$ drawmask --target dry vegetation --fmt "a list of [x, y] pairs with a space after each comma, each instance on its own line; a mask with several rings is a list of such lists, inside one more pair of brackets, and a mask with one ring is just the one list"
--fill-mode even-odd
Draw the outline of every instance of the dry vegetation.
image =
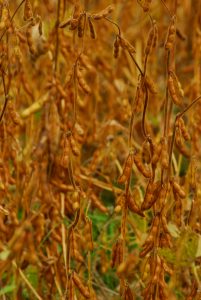
[[36, 299], [101, 300], [106, 299], [143, 300], [188, 300], [201, 300], [201, 164], [201, 42], [201, 0], [195, 0], [42, 0], [0, 0], [0, 84], [1, 101], [0, 126], [0, 300]]

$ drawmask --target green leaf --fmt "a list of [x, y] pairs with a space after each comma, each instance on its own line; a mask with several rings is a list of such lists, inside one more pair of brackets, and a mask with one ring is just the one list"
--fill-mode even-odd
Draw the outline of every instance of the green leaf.
[[175, 247], [171, 249], [167, 248], [159, 249], [159, 254], [165, 258], [167, 262], [174, 264], [175, 266], [182, 267], [189, 266], [189, 264], [193, 263], [200, 252], [200, 250], [198, 250], [199, 243], [199, 238], [198, 234], [197, 234], [191, 230], [192, 229], [188, 227], [181, 231], [180, 235], [177, 239], [175, 245]]
[[174, 238], [178, 238], [180, 233], [179, 229], [178, 228], [175, 224], [171, 223], [168, 224], [168, 229], [171, 234]]
[[186, 266], [193, 262], [195, 259], [198, 246], [198, 235], [194, 232], [188, 227], [182, 231], [180, 237], [177, 241], [176, 245], [177, 251], [177, 260], [179, 265], [182, 266]]
[[15, 284], [11, 284], [6, 286], [0, 290], [0, 296], [4, 295], [13, 291], [14, 289], [15, 291], [16, 285]]
[[7, 250], [2, 250], [4, 251], [0, 252], [0, 260], [5, 261], [8, 257], [10, 253], [10, 250], [6, 249]]
[[158, 249], [159, 256], [160, 254], [168, 263], [175, 264], [176, 262], [176, 254], [172, 249], [168, 248], [162, 248]]
[[25, 272], [25, 274], [27, 278], [31, 284], [36, 290], [38, 286], [38, 271], [36, 266], [29, 265], [26, 269]]

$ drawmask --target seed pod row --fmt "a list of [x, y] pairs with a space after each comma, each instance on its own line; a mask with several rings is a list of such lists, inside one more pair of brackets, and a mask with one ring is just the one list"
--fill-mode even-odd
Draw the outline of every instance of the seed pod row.
[[145, 55], [148, 56], [151, 52], [153, 48], [153, 46], [157, 45], [156, 44], [156, 35], [157, 33], [156, 26], [157, 28], [156, 23], [155, 21], [149, 32], [147, 42], [145, 49]]
[[88, 19], [89, 29], [90, 33], [90, 37], [93, 39], [97, 38], [96, 37], [96, 33], [95, 28], [93, 24], [92, 18], [89, 16]]

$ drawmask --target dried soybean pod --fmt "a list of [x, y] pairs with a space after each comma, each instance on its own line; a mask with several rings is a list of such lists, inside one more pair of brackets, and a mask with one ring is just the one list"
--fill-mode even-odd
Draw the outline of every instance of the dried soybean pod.
[[74, 5], [74, 9], [72, 18], [74, 19], [78, 19], [79, 18], [81, 9], [80, 2], [76, 0]]
[[152, 158], [152, 164], [154, 168], [155, 168], [161, 156], [162, 148], [162, 141], [161, 141], [156, 145], [154, 147], [154, 152]]
[[41, 18], [42, 17], [39, 17], [38, 30], [40, 35], [42, 36], [43, 34], [43, 24]]
[[155, 265], [154, 276], [152, 278], [152, 283], [155, 283], [159, 280], [161, 268], [161, 260], [159, 256], [157, 254]]
[[171, 75], [172, 76], [176, 91], [177, 91], [179, 97], [182, 98], [184, 97], [184, 92], [182, 88], [181, 84], [177, 76], [174, 71], [169, 71], [169, 72]]
[[135, 153], [133, 158], [134, 160], [134, 162], [138, 170], [142, 173], [144, 177], [149, 178], [151, 177], [151, 171], [142, 163], [140, 155], [137, 153]]
[[123, 49], [124, 49], [133, 54], [137, 52], [136, 51], [134, 47], [134, 46], [131, 45], [127, 39], [126, 41], [126, 39], [119, 36], [119, 39], [120, 45], [122, 48]]
[[69, 25], [71, 24], [71, 19], [67, 19], [67, 20], [60, 23], [59, 28], [64, 28]]
[[120, 238], [118, 240], [118, 265], [120, 265], [123, 261], [123, 240], [124, 239]]
[[160, 220], [160, 215], [158, 214], [157, 213], [153, 219], [150, 231], [150, 234], [153, 235], [154, 239], [156, 236], [157, 231], [158, 233]]
[[78, 245], [77, 244], [74, 230], [72, 230], [71, 235], [71, 240], [70, 240], [71, 242], [72, 254], [75, 259], [76, 260], [81, 263], [84, 263], [84, 259], [80, 253], [78, 249]]
[[124, 194], [120, 194], [117, 198], [115, 202], [115, 208], [114, 209], [115, 213], [119, 213], [122, 209], [122, 202], [124, 201], [123, 196], [124, 198]]
[[100, 210], [100, 211], [104, 213], [108, 213], [108, 209], [99, 199], [95, 194], [92, 194], [90, 197], [93, 207], [94, 206]]
[[142, 145], [142, 161], [145, 163], [149, 164], [151, 161], [151, 157], [150, 142], [149, 144], [148, 140], [145, 140]]
[[128, 208], [133, 212], [143, 217], [145, 216], [144, 214], [137, 205], [134, 199], [131, 195], [129, 195], [128, 200]]
[[142, 251], [141, 251], [139, 255], [141, 259], [142, 258], [145, 257], [153, 248], [154, 247], [154, 243], [152, 242], [149, 243], [148, 242]]
[[162, 142], [162, 146], [161, 157], [161, 165], [163, 169], [167, 169], [169, 164], [169, 158], [168, 151], [168, 147], [166, 139], [165, 138]]
[[79, 17], [78, 19], [74, 19], [74, 18], [70, 20], [70, 25], [69, 29], [72, 30], [73, 30], [77, 29], [78, 25]]
[[24, 6], [24, 21], [31, 20], [29, 19], [33, 18], [33, 12], [30, 0], [26, 0]]
[[164, 215], [162, 215], [161, 218], [162, 227], [164, 232], [165, 233], [169, 235], [170, 234], [168, 229], [166, 216]]
[[150, 9], [150, 7], [152, 0], [145, 0], [142, 6], [144, 11], [144, 12], [148, 12]]
[[118, 35], [117, 35], [114, 42], [114, 53], [113, 51], [114, 58], [118, 58], [119, 54], [119, 52], [120, 44]]
[[32, 28], [33, 24], [29, 24], [26, 31], [27, 42], [29, 49], [30, 53], [34, 56], [36, 53], [36, 49], [33, 41], [32, 34]]
[[93, 243], [92, 230], [92, 222], [91, 220], [87, 218], [86, 221], [85, 230], [85, 234], [86, 246], [89, 251], [92, 251], [94, 247]]
[[155, 30], [154, 26], [152, 26], [149, 32], [147, 42], [145, 49], [145, 55], [147, 56], [149, 55], [151, 51], [153, 46], [153, 42], [155, 34]]
[[126, 285], [124, 293], [124, 299], [127, 300], [134, 300], [134, 298], [131, 290], [129, 286], [127, 285]]
[[123, 259], [123, 241], [120, 237], [113, 246], [112, 249], [112, 254], [111, 267], [114, 268], [115, 266], [119, 266], [122, 263]]
[[89, 299], [90, 299], [90, 294], [88, 286], [85, 286], [76, 272], [73, 272], [72, 274], [72, 278], [75, 285], [78, 289], [84, 298]]
[[14, 124], [17, 125], [21, 126], [22, 125], [22, 121], [20, 117], [20, 116], [16, 110], [14, 106], [14, 103], [10, 101], [8, 101], [7, 105], [7, 109], [9, 112], [9, 114]]
[[91, 93], [91, 90], [87, 83], [85, 81], [80, 68], [79, 68], [77, 64], [76, 71], [77, 79], [80, 86], [84, 92], [88, 94]]
[[169, 74], [168, 77], [168, 88], [172, 99], [175, 105], [180, 106], [182, 105], [182, 102], [179, 96], [178, 97], [178, 92], [176, 90], [175, 83], [173, 78], [171, 74]]
[[177, 193], [173, 193], [174, 195], [175, 201], [174, 214], [175, 222], [179, 228], [182, 224], [182, 202], [178, 194]]
[[68, 299], [70, 300], [74, 300], [74, 287], [73, 283], [72, 274], [70, 274], [68, 280]]
[[175, 23], [176, 19], [174, 15], [171, 20], [170, 26], [169, 26], [166, 40], [165, 45], [165, 49], [167, 50], [171, 50], [173, 47], [175, 43], [175, 39], [176, 29]]
[[157, 44], [158, 38], [158, 27], [155, 22], [154, 26], [155, 32], [153, 41], [152, 48], [155, 49]]
[[155, 94], [157, 94], [157, 90], [155, 84], [151, 78], [147, 76], [146, 75], [145, 82], [146, 80], [146, 85], [148, 88], [150, 92], [150, 93]]
[[141, 210], [143, 210], [143, 211], [151, 208], [157, 199], [157, 195], [155, 194], [156, 188], [157, 190], [160, 186], [160, 182], [154, 183], [151, 181], [150, 180], [147, 186], [144, 198], [144, 200], [141, 206]]
[[113, 269], [116, 265], [118, 260], [118, 254], [119, 256], [118, 249], [118, 241], [116, 241], [114, 245], [113, 243], [112, 250], [112, 255], [111, 262], [111, 266]]
[[191, 300], [198, 299], [196, 297], [198, 290], [198, 285], [196, 280], [193, 280], [192, 287], [191, 285], [191, 290], [189, 296], [187, 296], [186, 300]]
[[144, 91], [143, 87], [141, 83], [141, 80], [138, 84], [135, 97], [133, 110], [134, 114], [135, 112], [137, 113], [142, 111], [143, 104], [144, 100]]
[[162, 266], [165, 272], [171, 275], [173, 274], [173, 270], [168, 266], [164, 260], [165, 259], [161, 259], [162, 263]]
[[172, 178], [171, 182], [173, 190], [173, 192], [177, 193], [178, 194], [180, 198], [185, 198], [186, 196], [185, 192], [179, 184], [173, 179]]
[[9, 18], [9, 11], [8, 7], [6, 3], [6, 0], [4, 4], [3, 5], [3, 7], [1, 12], [1, 16], [0, 29], [1, 30], [5, 28], [8, 28], [10, 23]]
[[78, 21], [78, 28], [77, 26], [78, 30], [78, 37], [81, 38], [83, 37], [85, 24], [86, 16], [86, 14], [84, 13], [80, 15]]
[[96, 32], [93, 24], [92, 19], [89, 15], [88, 18], [88, 22], [89, 26], [90, 36], [93, 40], [94, 39], [96, 38]]
[[110, 5], [103, 10], [96, 14], [93, 14], [92, 16], [94, 20], [99, 20], [107, 16], [114, 10], [114, 6], [112, 5]]
[[167, 300], [167, 297], [164, 292], [164, 289], [160, 284], [158, 288], [159, 299], [162, 300]]
[[180, 199], [176, 201], [175, 206], [175, 220], [176, 224], [180, 227], [182, 224], [182, 204], [181, 199]]
[[185, 145], [182, 139], [181, 135], [181, 131], [179, 127], [178, 126], [176, 127], [175, 142], [176, 146], [181, 153], [183, 155], [187, 157], [188, 158], [190, 158], [191, 155], [189, 150]]
[[77, 145], [75, 138], [71, 135], [68, 139], [69, 139], [69, 143], [71, 148], [71, 150], [74, 156], [78, 156], [80, 155], [80, 151]]
[[133, 152], [131, 151], [127, 157], [124, 165], [122, 175], [119, 177], [118, 182], [118, 183], [122, 184], [128, 181], [130, 177], [132, 169], [133, 161]]
[[70, 146], [69, 141], [66, 136], [65, 136], [63, 140], [63, 152], [61, 158], [61, 162], [60, 162], [62, 167], [64, 168], [68, 168], [69, 167], [70, 155]]
[[54, 154], [58, 149], [59, 142], [60, 138], [60, 118], [57, 107], [55, 101], [51, 101], [49, 109], [49, 113], [48, 120], [49, 121], [48, 128], [48, 134], [50, 151]]
[[183, 119], [182, 118], [182, 117], [178, 119], [178, 125], [180, 128], [182, 135], [186, 141], [190, 140], [190, 134], [188, 132]]

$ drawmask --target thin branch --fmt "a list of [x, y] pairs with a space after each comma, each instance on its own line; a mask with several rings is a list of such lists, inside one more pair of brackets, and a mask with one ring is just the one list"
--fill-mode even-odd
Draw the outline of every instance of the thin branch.
[[139, 65], [130, 51], [128, 51], [129, 54], [131, 58], [135, 64], [141, 75], [144, 76], [143, 72]]
[[119, 25], [110, 19], [106, 17], [103, 18], [105, 19], [117, 27], [119, 34], [117, 35], [121, 36], [121, 31]]
[[19, 274], [25, 283], [34, 295], [38, 300], [42, 300], [42, 298], [40, 296], [31, 284], [21, 269], [17, 267], [17, 266], [16, 262], [13, 262], [13, 266], [18, 270]]
[[148, 94], [148, 90], [145, 82], [144, 81], [145, 93], [144, 107], [143, 109], [142, 124], [142, 128], [144, 136], [147, 137], [147, 135], [145, 123], [146, 112], [148, 103], [149, 96]]
[[2, 80], [3, 84], [4, 94], [5, 99], [4, 104], [0, 117], [0, 124], [2, 120], [5, 112], [6, 110], [7, 105], [8, 101], [8, 96], [6, 90], [5, 79], [3, 73], [2, 71]]

